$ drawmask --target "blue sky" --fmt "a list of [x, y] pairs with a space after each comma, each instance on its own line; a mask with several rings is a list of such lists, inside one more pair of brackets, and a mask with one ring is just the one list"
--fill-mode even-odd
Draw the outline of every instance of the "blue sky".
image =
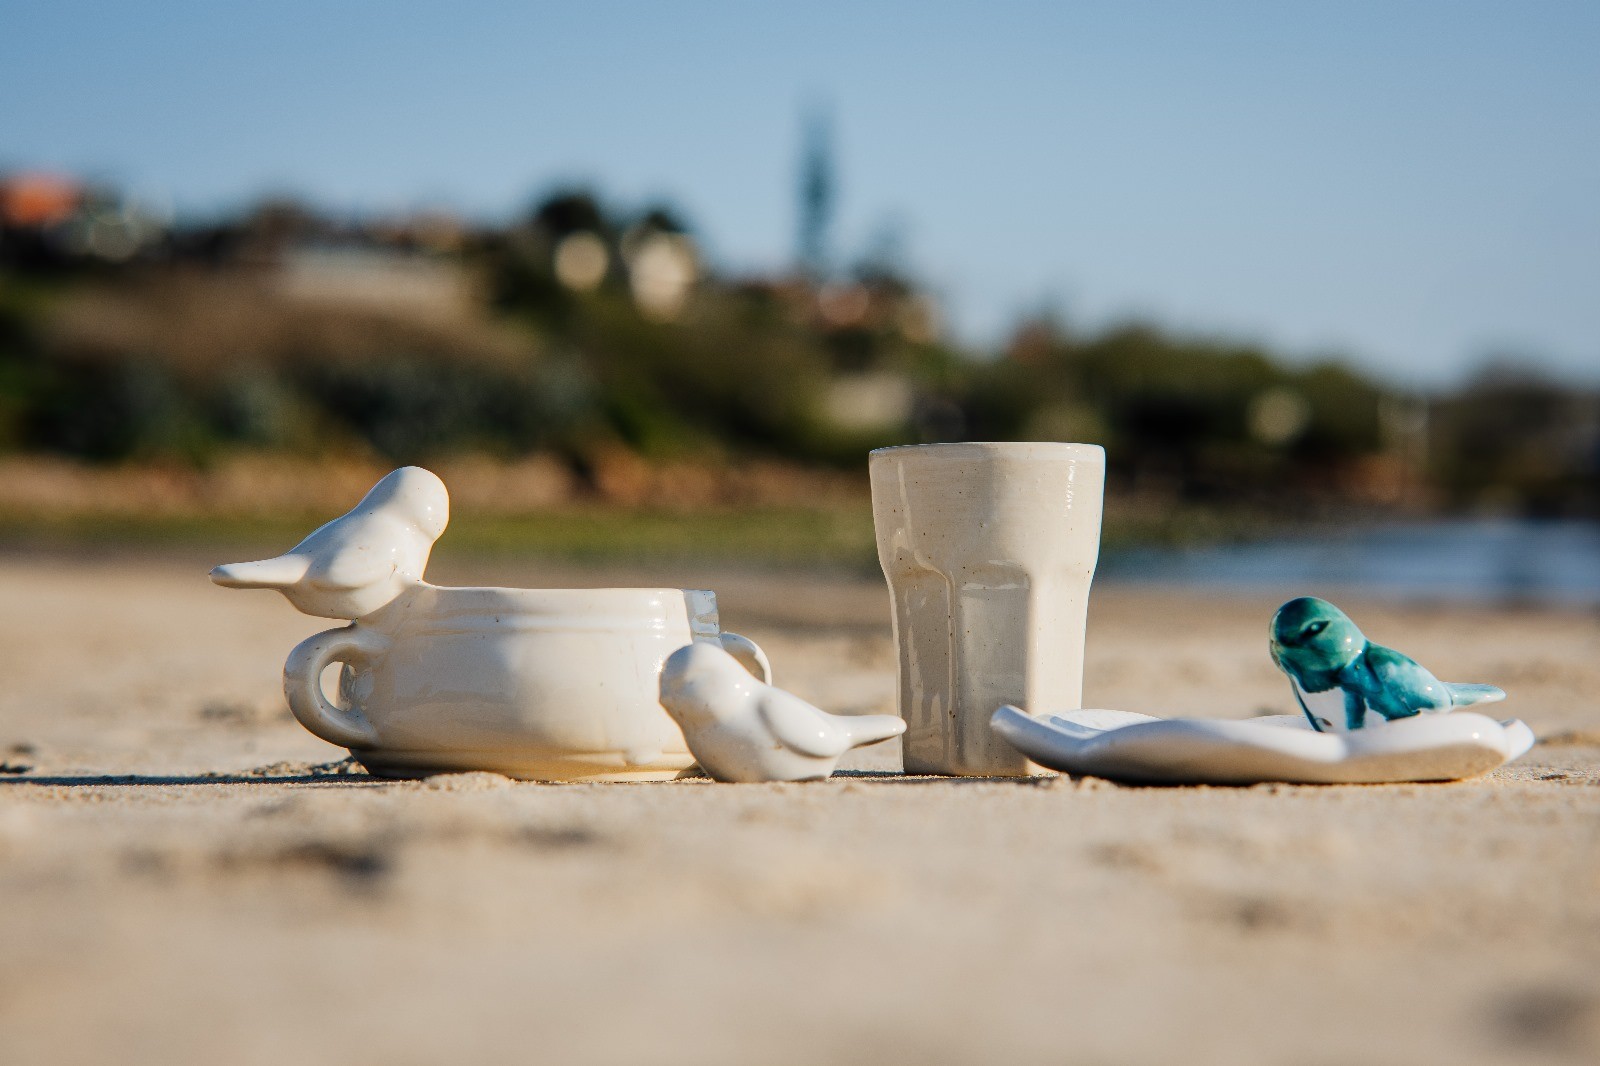
[[291, 191], [333, 208], [376, 211], [443, 204], [483, 217], [504, 217], [556, 182], [587, 181], [624, 206], [662, 197], [679, 204], [725, 268], [778, 267], [792, 256], [800, 112], [823, 100], [833, 112], [841, 193], [833, 247], [846, 259], [887, 228], [902, 232], [912, 265], [943, 295], [965, 336], [993, 341], [1021, 314], [1049, 307], [1086, 328], [1136, 314], [1185, 329], [1267, 342], [1301, 358], [1339, 351], [1404, 383], [1458, 380], [1493, 352], [1520, 354], [1559, 371], [1600, 380], [1600, 4], [1594, 3], [999, 3], [476, 3], [92, 3], [0, 0], [0, 166], [47, 166], [107, 178], [193, 213], [228, 208], [267, 192]]

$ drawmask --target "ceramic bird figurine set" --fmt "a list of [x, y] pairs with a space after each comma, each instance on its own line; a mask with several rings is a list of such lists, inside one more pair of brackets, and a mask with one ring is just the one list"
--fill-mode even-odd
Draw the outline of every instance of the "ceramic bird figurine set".
[[[351, 621], [305, 640], [290, 653], [284, 671], [285, 696], [295, 717], [313, 734], [348, 749], [374, 775], [401, 777], [480, 769], [538, 781], [666, 780], [698, 768], [721, 782], [773, 782], [827, 779], [849, 749], [902, 736], [906, 773], [1014, 777], [1058, 770], [1140, 782], [1375, 781], [1452, 779], [1483, 772], [1526, 751], [1533, 737], [1521, 723], [1450, 711], [1505, 698], [1491, 685], [1442, 683], [1412, 659], [1368, 640], [1346, 615], [1324, 599], [1302, 598], [1283, 604], [1271, 622], [1271, 658], [1288, 677], [1302, 715], [1227, 722], [1171, 719], [1080, 707], [1087, 595], [1098, 555], [1104, 453], [1091, 445], [1023, 443], [934, 445], [879, 450], [870, 457], [875, 527], [893, 609], [899, 715], [836, 716], [774, 686], [765, 652], [747, 638], [721, 631], [714, 593], [705, 590], [452, 588], [424, 579], [431, 548], [449, 523], [448, 491], [436, 475], [415, 466], [385, 476], [355, 507], [277, 558], [217, 566], [211, 579], [224, 587], [276, 590], [306, 614]], [[337, 700], [324, 691], [323, 672], [341, 666]]]

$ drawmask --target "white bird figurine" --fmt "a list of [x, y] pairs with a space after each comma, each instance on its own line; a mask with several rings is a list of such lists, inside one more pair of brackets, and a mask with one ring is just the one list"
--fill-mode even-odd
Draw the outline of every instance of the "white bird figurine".
[[674, 652], [663, 665], [660, 682], [661, 704], [680, 727], [690, 750], [703, 770], [715, 780], [727, 782], [766, 782], [814, 780], [830, 776], [840, 756], [849, 749], [901, 735], [907, 724], [894, 715], [839, 716], [826, 713], [793, 695], [758, 680], [728, 653], [713, 645], [696, 642]]
[[434, 542], [447, 526], [449, 506], [447, 489], [435, 473], [410, 465], [393, 471], [377, 483], [351, 512], [318, 528], [286, 554], [270, 559], [217, 566], [209, 575], [216, 584], [232, 588], [277, 589], [301, 612], [322, 617], [349, 619], [363, 618], [391, 602], [405, 587], [420, 583]]

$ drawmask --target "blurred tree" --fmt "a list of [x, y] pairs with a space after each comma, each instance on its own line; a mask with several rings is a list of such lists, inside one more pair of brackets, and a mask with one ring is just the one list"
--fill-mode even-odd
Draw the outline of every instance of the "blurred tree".
[[[0, 264], [0, 449], [46, 449], [97, 461], [154, 456], [200, 464], [222, 449], [352, 450], [409, 462], [452, 451], [559, 454], [580, 472], [623, 447], [648, 457], [762, 454], [858, 468], [865, 448], [950, 439], [1077, 439], [1107, 446], [1112, 490], [1136, 490], [1161, 504], [1191, 500], [1305, 512], [1319, 501], [1419, 499], [1421, 470], [1449, 506], [1510, 508], [1533, 513], [1600, 513], [1600, 396], [1505, 364], [1428, 403], [1408, 403], [1335, 360], [1297, 367], [1256, 346], [1170, 333], [1141, 322], [1088, 332], [1046, 313], [1021, 324], [1001, 357], [987, 359], [939, 341], [935, 308], [907, 266], [899, 226], [885, 226], [848, 273], [822, 281], [835, 181], [826, 115], [815, 112], [805, 128], [801, 166], [801, 258], [813, 276], [724, 280], [704, 274], [683, 217], [666, 203], [618, 213], [587, 189], [561, 189], [538, 201], [513, 226], [483, 229], [428, 254], [458, 262], [482, 281], [487, 306], [453, 319], [421, 319], [402, 310], [300, 305], [273, 287], [266, 249], [325, 238], [415, 255], [408, 228], [343, 224], [293, 202], [263, 203], [245, 217], [178, 229], [159, 259], [48, 269]], [[645, 260], [661, 268], [654, 287], [640, 284]]]
[[610, 229], [596, 196], [586, 190], [572, 189], [560, 191], [549, 196], [537, 205], [528, 220], [551, 239], [558, 240], [577, 232], [590, 232], [601, 235], [609, 234]]
[[1559, 385], [1528, 367], [1511, 361], [1490, 364], [1459, 393], [1433, 404], [1430, 448], [1433, 478], [1454, 505], [1507, 509], [1538, 515], [1600, 512], [1600, 395]]

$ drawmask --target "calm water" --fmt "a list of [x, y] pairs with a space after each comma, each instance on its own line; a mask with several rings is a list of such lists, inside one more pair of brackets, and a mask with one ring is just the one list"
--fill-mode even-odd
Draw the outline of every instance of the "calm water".
[[1600, 606], [1600, 524], [1567, 521], [1455, 520], [1354, 528], [1344, 535], [1309, 536], [1194, 549], [1139, 549], [1109, 554], [1096, 576], [1120, 582], [1271, 591], [1287, 596], [1350, 588], [1366, 594], [1413, 600], [1447, 599], [1490, 603], [1529, 603]]

